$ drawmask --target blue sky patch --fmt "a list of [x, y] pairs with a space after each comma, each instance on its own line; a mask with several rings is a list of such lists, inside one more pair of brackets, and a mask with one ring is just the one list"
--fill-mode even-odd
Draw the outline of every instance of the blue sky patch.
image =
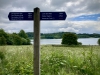
[[91, 15], [82, 15], [74, 18], [70, 18], [69, 20], [74, 21], [96, 21], [100, 20], [100, 14], [93, 14]]

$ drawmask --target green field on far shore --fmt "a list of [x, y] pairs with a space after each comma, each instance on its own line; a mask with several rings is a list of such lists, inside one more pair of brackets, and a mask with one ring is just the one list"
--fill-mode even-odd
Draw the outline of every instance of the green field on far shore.
[[[41, 59], [41, 75], [100, 75], [100, 46], [70, 46], [54, 45], [41, 45], [41, 49], [40, 53]], [[21, 46], [0, 46], [0, 75], [33, 75], [33, 57], [33, 46], [31, 45], [23, 45]]]

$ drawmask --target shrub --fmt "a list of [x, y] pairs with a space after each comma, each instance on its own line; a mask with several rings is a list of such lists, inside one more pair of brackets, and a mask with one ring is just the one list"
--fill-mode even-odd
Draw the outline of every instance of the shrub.
[[99, 37], [97, 44], [98, 43], [99, 46], [100, 44], [100, 39]]
[[82, 43], [80, 42], [78, 42], [78, 45], [82, 45]]
[[71, 45], [78, 45], [77, 38], [76, 34], [72, 33], [66, 33], [68, 34], [64, 34], [62, 40], [62, 44]]

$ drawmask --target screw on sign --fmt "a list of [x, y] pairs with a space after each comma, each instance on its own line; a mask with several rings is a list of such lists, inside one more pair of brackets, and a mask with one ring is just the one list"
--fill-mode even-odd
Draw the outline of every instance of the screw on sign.
[[33, 65], [34, 69], [34, 74], [32, 75], [40, 75], [40, 20], [48, 21], [61, 20], [65, 20], [67, 16], [65, 12], [40, 12], [40, 9], [38, 8], [34, 8], [34, 12], [10, 12], [8, 15], [9, 20], [12, 21], [34, 21], [34, 57], [33, 62], [34, 60], [34, 67]]

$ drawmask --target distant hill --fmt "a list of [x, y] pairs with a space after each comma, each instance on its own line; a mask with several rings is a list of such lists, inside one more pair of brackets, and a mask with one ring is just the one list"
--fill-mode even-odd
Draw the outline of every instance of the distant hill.
[[[44, 39], [61, 39], [63, 35], [63, 34], [67, 33], [71, 33], [69, 32], [59, 32], [55, 33], [41, 33], [41, 38]], [[77, 34], [73, 32], [75, 34], [79, 37], [77, 38], [100, 38], [100, 34], [95, 33], [91, 34], [85, 33], [81, 33]], [[34, 33], [32, 32], [28, 32], [26, 33], [30, 39], [34, 38], [33, 34], [34, 36]]]

